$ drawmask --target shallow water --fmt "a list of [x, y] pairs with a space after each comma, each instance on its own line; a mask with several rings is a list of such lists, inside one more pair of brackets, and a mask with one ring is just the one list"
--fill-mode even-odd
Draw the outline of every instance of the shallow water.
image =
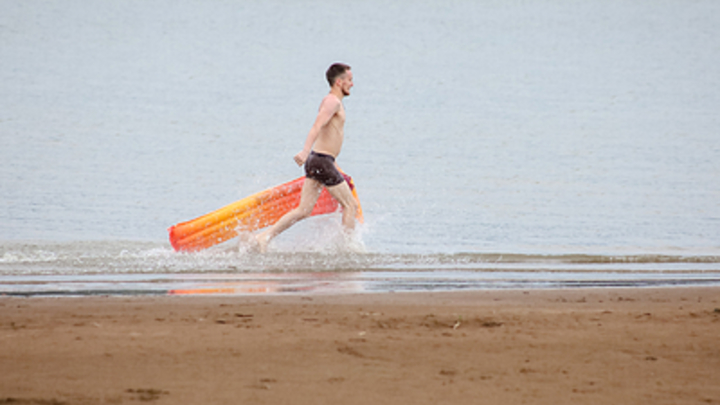
[[198, 253], [177, 253], [163, 243], [128, 242], [37, 243], [18, 242], [5, 244], [0, 253], [0, 295], [38, 296], [113, 295], [137, 295], [156, 294], [165, 295], [334, 294], [371, 292], [455, 291], [468, 289], [645, 287], [720, 286], [720, 256], [699, 255], [691, 256], [650, 254], [640, 255], [546, 254], [497, 254], [485, 253], [423, 254], [355, 253], [345, 251], [279, 251], [262, 254], [241, 253], [231, 243]]
[[[717, 272], [720, 253], [720, 51], [720, 4], [712, 1], [604, 1], [523, 3], [461, 0], [448, 2], [371, 1], [334, 7], [323, 1], [201, 2], [65, 1], [4, 1], [0, 24], [0, 272], [4, 276], [176, 274], [298, 272], [469, 271], [478, 274], [499, 270], [640, 272], [644, 271]], [[301, 223], [275, 241], [267, 258], [236, 255], [232, 245], [195, 255], [173, 254], [166, 241], [166, 228], [301, 175], [291, 158], [301, 147], [326, 87], [322, 74], [337, 59], [351, 64], [356, 78], [353, 93], [347, 100], [346, 144], [338, 163], [355, 179], [367, 219], [360, 235], [368, 254], [349, 255], [337, 246], [338, 218], [333, 216]], [[496, 257], [523, 259], [494, 267], [489, 264]], [[592, 257], [587, 263], [568, 263], [566, 257]]]

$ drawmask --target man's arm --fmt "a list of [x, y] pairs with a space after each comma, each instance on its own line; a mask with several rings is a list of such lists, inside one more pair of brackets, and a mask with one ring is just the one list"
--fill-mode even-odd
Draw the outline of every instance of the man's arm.
[[334, 95], [328, 95], [323, 99], [315, 122], [310, 131], [307, 137], [303, 150], [294, 157], [295, 162], [301, 167], [307, 159], [312, 149], [313, 144], [314, 144], [323, 128], [328, 124], [333, 117], [340, 109], [341, 103]]

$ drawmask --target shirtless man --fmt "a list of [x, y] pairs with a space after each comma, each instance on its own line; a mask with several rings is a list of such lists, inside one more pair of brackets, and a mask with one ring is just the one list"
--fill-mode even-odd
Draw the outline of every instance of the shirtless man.
[[345, 112], [342, 102], [343, 98], [350, 95], [350, 90], [353, 86], [353, 76], [349, 65], [337, 63], [330, 66], [325, 75], [331, 88], [329, 94], [323, 98], [314, 124], [308, 134], [303, 150], [293, 157], [298, 166], [305, 165], [306, 177], [301, 194], [301, 200], [298, 207], [284, 216], [274, 225], [256, 236], [257, 246], [261, 252], [266, 252], [269, 241], [299, 221], [309, 217], [324, 186], [343, 208], [342, 223], [346, 233], [350, 234], [354, 230], [357, 204], [347, 183], [336, 167], [335, 159], [341, 151], [344, 135]]

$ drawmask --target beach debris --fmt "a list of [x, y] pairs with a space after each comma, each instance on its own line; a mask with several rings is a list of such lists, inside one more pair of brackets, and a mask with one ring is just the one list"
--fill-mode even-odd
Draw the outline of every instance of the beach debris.
[[0, 398], [0, 405], [7, 404], [19, 404], [17, 405], [26, 404], [49, 405], [65, 405], [68, 403], [57, 400], [53, 398], [48, 400], [44, 399], [23, 399], [11, 397], [5, 398]]
[[491, 319], [485, 319], [478, 317], [473, 317], [465, 318], [462, 316], [455, 315], [452, 319], [447, 319], [437, 318], [434, 314], [425, 316], [421, 325], [431, 329], [442, 329], [449, 328], [455, 330], [459, 329], [462, 325], [463, 328], [472, 328], [476, 327], [491, 328], [503, 326], [503, 322], [497, 322]]
[[10, 325], [11, 329], [14, 330], [25, 329], [26, 327], [26, 325], [19, 325], [14, 322], [11, 322]]
[[361, 353], [359, 352], [355, 349], [349, 346], [342, 346], [337, 349], [338, 353], [345, 354], [360, 358], [364, 358], [365, 356]]
[[151, 388], [147, 389], [127, 389], [126, 392], [137, 397], [133, 399], [137, 399], [141, 401], [154, 401], [160, 399], [161, 395], [169, 395], [169, 391]]
[[265, 390], [269, 390], [271, 388], [270, 384], [275, 383], [277, 383], [277, 380], [273, 378], [261, 378], [257, 384], [255, 384], [248, 386], [248, 388]]

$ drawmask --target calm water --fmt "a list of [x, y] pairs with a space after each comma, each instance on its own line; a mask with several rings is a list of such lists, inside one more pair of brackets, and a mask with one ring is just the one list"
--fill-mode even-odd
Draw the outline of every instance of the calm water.
[[[720, 278], [720, 3], [712, 1], [574, 1], [520, 2], [494, 1], [370, 1], [339, 5], [325, 1], [70, 1], [3, 0], [0, 25], [0, 291], [19, 291], [23, 283], [60, 285], [55, 277], [80, 277], [66, 282], [80, 287], [85, 277], [111, 277], [111, 284], [134, 277], [201, 274], [290, 273], [358, 274], [357, 279], [405, 272], [426, 274], [427, 285], [440, 285], [442, 280], [495, 277], [524, 282], [542, 273], [541, 280], [575, 279], [590, 272], [611, 283], [629, 277], [641, 280], [649, 272], [674, 278]], [[255, 258], [237, 253], [232, 243], [195, 256], [175, 254], [167, 242], [166, 228], [302, 174], [291, 158], [301, 148], [327, 86], [322, 73], [334, 60], [351, 63], [356, 78], [353, 93], [347, 100], [346, 144], [338, 163], [355, 178], [367, 220], [360, 234], [368, 254], [349, 253], [337, 246], [338, 218], [334, 215], [300, 224], [276, 240], [269, 255]]]

